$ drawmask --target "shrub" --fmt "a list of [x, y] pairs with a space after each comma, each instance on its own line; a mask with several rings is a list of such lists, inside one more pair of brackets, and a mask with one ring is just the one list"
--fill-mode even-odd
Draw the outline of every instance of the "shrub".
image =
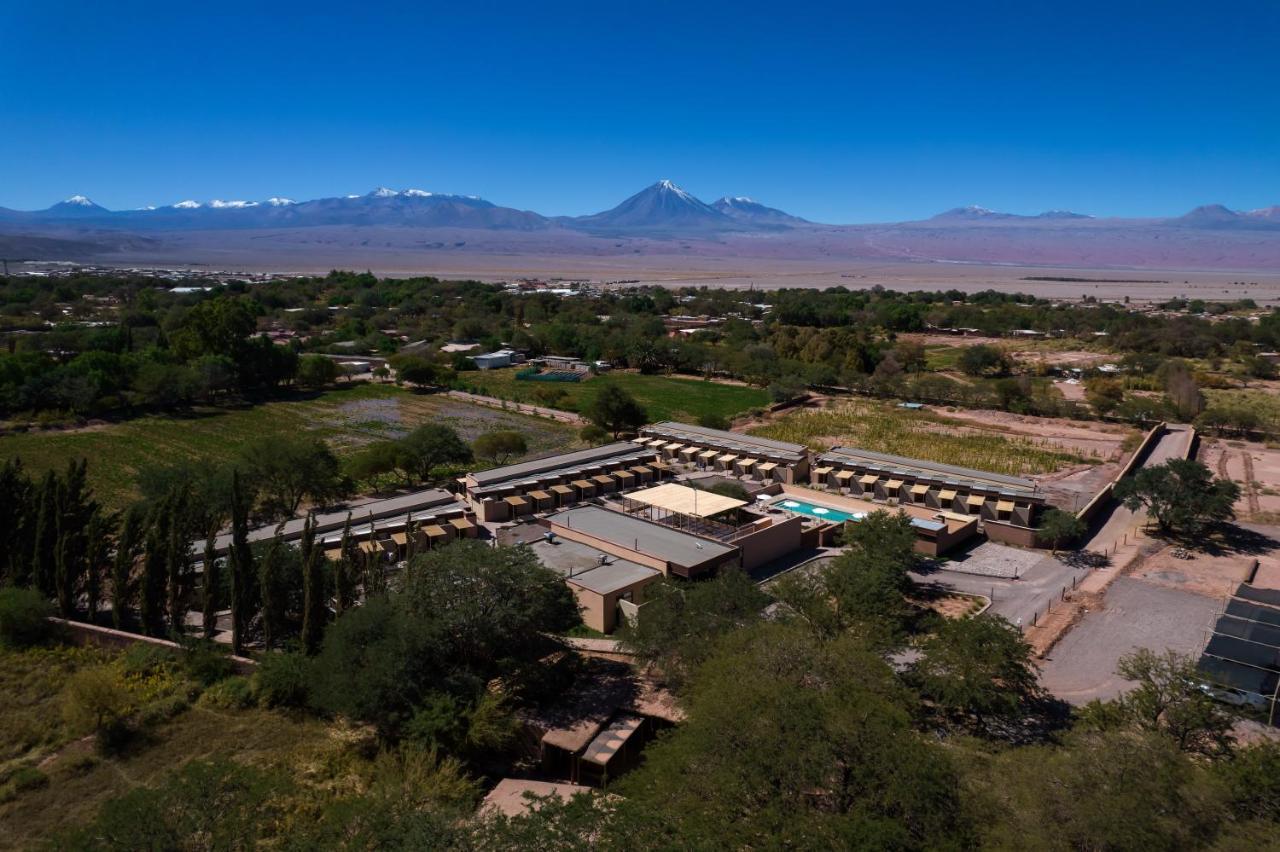
[[130, 707], [130, 696], [128, 690], [121, 682], [115, 670], [108, 666], [98, 666], [82, 670], [71, 676], [62, 690], [62, 712], [64, 720], [74, 731], [100, 733], [125, 715]]
[[202, 685], [208, 687], [232, 675], [234, 671], [231, 660], [225, 652], [210, 642], [197, 642], [185, 647], [182, 659], [183, 668], [188, 676]]
[[177, 656], [172, 650], [138, 641], [126, 649], [119, 659], [119, 664], [123, 673], [127, 676], [146, 677], [171, 671], [177, 665]]
[[232, 676], [217, 682], [204, 692], [201, 698], [201, 703], [218, 709], [231, 710], [243, 709], [249, 707], [253, 702], [253, 691], [248, 679], [240, 676]]
[[608, 439], [609, 435], [604, 429], [597, 425], [593, 424], [589, 424], [581, 428], [579, 435], [583, 441], [592, 444], [599, 444]]
[[264, 655], [252, 680], [254, 691], [261, 707], [287, 707], [302, 708], [308, 705], [310, 697], [312, 670], [310, 659], [304, 654], [291, 652]]
[[53, 626], [46, 618], [54, 613], [51, 603], [34, 589], [5, 588], [0, 590], [0, 645], [15, 648], [20, 648], [42, 643], [52, 634]]
[[185, 695], [174, 695], [151, 702], [138, 711], [136, 720], [139, 725], [146, 726], [169, 720], [177, 716], [189, 708], [189, 702]]
[[45, 773], [32, 766], [22, 766], [12, 773], [8, 780], [0, 788], [0, 803], [10, 802], [22, 793], [48, 786], [49, 778]]

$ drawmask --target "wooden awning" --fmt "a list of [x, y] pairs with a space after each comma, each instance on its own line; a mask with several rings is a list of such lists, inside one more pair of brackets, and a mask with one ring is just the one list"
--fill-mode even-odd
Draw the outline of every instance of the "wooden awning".
[[750, 468], [756, 464], [757, 460], [753, 458], [742, 458], [737, 461], [738, 466], [744, 469]]
[[734, 462], [738, 458], [736, 454], [723, 454], [716, 460], [721, 463], [728, 464]]
[[923, 484], [916, 484], [911, 487], [911, 493], [914, 495], [926, 494], [930, 486]]
[[583, 479], [573, 481], [572, 485], [582, 490], [593, 489], [595, 488], [595, 484], [589, 480]]
[[456, 518], [449, 521], [451, 526], [460, 531], [472, 529], [475, 525], [470, 521], [464, 518]]
[[331, 561], [340, 561], [343, 555], [341, 548], [331, 548], [325, 550], [325, 557]]
[[612, 485], [617, 483], [612, 476], [605, 474], [601, 474], [593, 477], [594, 481], [602, 485]]
[[536, 490], [529, 493], [528, 496], [536, 500], [548, 500], [552, 499], [551, 494], [543, 490]]
[[517, 507], [525, 505], [527, 501], [524, 496], [514, 495], [505, 498], [505, 502], [513, 507]]
[[423, 528], [423, 533], [430, 539], [442, 537], [448, 537], [449, 533], [445, 529], [438, 525], [428, 525]]
[[966, 501], [967, 505], [972, 506], [982, 506], [985, 502], [986, 498], [981, 495], [971, 495], [973, 494], [967, 496]]
[[[864, 485], [873, 485], [878, 481], [879, 477], [873, 474], [867, 474], [860, 477], [859, 482]], [[837, 477], [841, 476], [837, 473]]]
[[574, 493], [572, 487], [565, 485], [558, 484], [551, 486], [550, 490], [556, 494], [565, 495], [571, 495]]
[[716, 456], [719, 451], [714, 449], [710, 449], [699, 453], [699, 458], [707, 459]]
[[662, 448], [665, 450], [669, 450], [674, 452], [682, 449], [684, 445], [678, 442], [672, 442], [667, 444]]
[[814, 470], [814, 473], [819, 476], [826, 475], [832, 471], [832, 467], [819, 467]]
[[631, 471], [638, 475], [648, 474], [653, 472], [650, 468], [642, 465], [637, 465], [630, 468]]
[[903, 485], [903, 481], [898, 479], [890, 479], [886, 484], [886, 488], [889, 490], [897, 490]]
[[765, 462], [758, 465], [757, 469], [762, 472], [770, 472], [778, 467], [778, 464], [773, 462]]
[[952, 501], [956, 496], [956, 490], [952, 489], [945, 489], [940, 492], [939, 497], [941, 501]]
[[1002, 500], [997, 502], [997, 506], [996, 507], [998, 512], [1012, 512], [1014, 508], [1014, 503], [1011, 501], [1004, 501]]
[[[842, 470], [835, 473], [835, 479], [842, 481], [847, 481], [853, 478], [855, 475], [854, 471]], [[872, 477], [872, 481], [874, 482], [876, 478]]]
[[397, 546], [402, 547], [407, 546], [408, 540], [408, 536], [406, 532], [396, 532], [391, 535], [391, 539]]
[[632, 470], [619, 470], [612, 473], [614, 477], [626, 481], [634, 479], [636, 475]]
[[682, 456], [687, 454], [691, 456], [698, 452], [698, 448], [694, 446], [685, 446], [679, 451]]

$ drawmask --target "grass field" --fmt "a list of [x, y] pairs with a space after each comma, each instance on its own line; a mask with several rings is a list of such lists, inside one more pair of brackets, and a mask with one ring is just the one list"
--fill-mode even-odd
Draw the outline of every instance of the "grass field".
[[984, 429], [926, 411], [908, 411], [889, 404], [855, 399], [827, 409], [799, 411], [788, 415], [774, 423], [751, 430], [753, 434], [780, 440], [804, 444], [821, 451], [840, 445], [1011, 475], [1021, 475], [1049, 473], [1090, 459], [1063, 450], [1055, 445], [1026, 438], [1006, 436], [996, 429]]
[[[367, 770], [368, 762], [358, 751], [370, 748], [367, 735], [314, 719], [255, 708], [221, 709], [203, 702], [173, 704], [122, 753], [106, 756], [96, 751], [93, 737], [71, 729], [62, 717], [62, 690], [69, 677], [82, 668], [118, 665], [117, 653], [73, 647], [0, 650], [0, 730], [5, 742], [0, 748], [0, 849], [42, 848], [61, 832], [91, 820], [103, 803], [136, 787], [161, 784], [176, 769], [191, 760], [215, 755], [264, 768], [279, 767], [292, 773], [303, 767], [326, 782], [354, 787], [353, 770]], [[160, 702], [178, 700], [192, 687], [168, 676], [136, 681], [139, 693], [158, 692]], [[26, 777], [25, 785], [14, 781]]]
[[703, 415], [714, 415], [731, 418], [750, 409], [767, 405], [770, 399], [764, 389], [724, 384], [697, 379], [619, 372], [587, 379], [578, 383], [561, 383], [555, 384], [515, 380], [515, 369], [464, 372], [460, 377], [463, 383], [479, 389], [481, 393], [505, 399], [537, 404], [540, 400], [534, 395], [538, 389], [550, 386], [563, 388], [568, 395], [555, 406], [566, 410], [583, 411], [607, 383], [617, 384], [633, 396], [645, 407], [650, 421], [675, 420], [694, 422]]
[[29, 470], [40, 473], [49, 468], [62, 468], [70, 458], [88, 458], [90, 482], [103, 502], [117, 508], [133, 495], [136, 473], [144, 465], [199, 458], [221, 463], [232, 458], [249, 442], [264, 435], [309, 432], [322, 437], [341, 455], [373, 440], [397, 437], [426, 422], [451, 425], [468, 441], [488, 431], [511, 429], [524, 433], [532, 455], [574, 445], [577, 436], [571, 427], [548, 420], [479, 406], [441, 396], [416, 394], [390, 385], [359, 383], [315, 395], [250, 407], [197, 409], [188, 416], [155, 416], [75, 430], [24, 433], [0, 437], [0, 459], [20, 457]]
[[1226, 408], [1241, 408], [1254, 411], [1268, 427], [1274, 429], [1280, 422], [1280, 395], [1261, 390], [1233, 389], [1204, 389], [1203, 392], [1209, 405]]

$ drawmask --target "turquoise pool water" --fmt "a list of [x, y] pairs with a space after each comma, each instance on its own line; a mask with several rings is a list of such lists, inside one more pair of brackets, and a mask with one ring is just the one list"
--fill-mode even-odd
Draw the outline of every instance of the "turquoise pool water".
[[851, 520], [860, 521], [864, 513], [851, 513], [828, 507], [820, 506], [788, 498], [773, 504], [792, 512], [810, 516], [824, 521], [841, 522]]

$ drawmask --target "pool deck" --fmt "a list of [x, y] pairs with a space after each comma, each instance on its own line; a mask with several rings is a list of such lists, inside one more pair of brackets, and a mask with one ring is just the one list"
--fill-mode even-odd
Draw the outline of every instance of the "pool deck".
[[[933, 523], [944, 522], [949, 533], [956, 534], [975, 523], [976, 519], [934, 509], [906, 504], [894, 506], [792, 485], [783, 485], [782, 491], [770, 504], [779, 506], [783, 500], [790, 499], [816, 506], [832, 508], [852, 515], [867, 514], [877, 511], [903, 511], [912, 519]], [[801, 513], [819, 520], [819, 516]]]

